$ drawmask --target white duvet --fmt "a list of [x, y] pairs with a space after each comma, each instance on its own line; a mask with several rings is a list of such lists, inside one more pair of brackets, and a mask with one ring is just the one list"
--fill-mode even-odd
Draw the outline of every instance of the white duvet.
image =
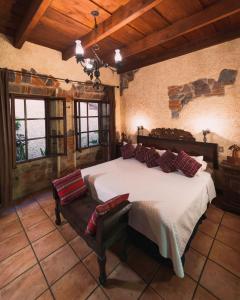
[[210, 174], [206, 172], [202, 172], [193, 178], [189, 178], [177, 172], [169, 173], [163, 173], [159, 167], [153, 168], [147, 168], [146, 165], [134, 159], [130, 159], [124, 160], [121, 158], [84, 169], [82, 170], [82, 174], [89, 184], [93, 192], [100, 200], [105, 201], [117, 195], [125, 193], [130, 193], [129, 201], [133, 203], [129, 217], [129, 225], [153, 241], [158, 245], [160, 254], [164, 257], [172, 260], [175, 273], [180, 277], [184, 277], [184, 271], [181, 259], [188, 241], [197, 222], [205, 211], [209, 202], [216, 197], [215, 188]]

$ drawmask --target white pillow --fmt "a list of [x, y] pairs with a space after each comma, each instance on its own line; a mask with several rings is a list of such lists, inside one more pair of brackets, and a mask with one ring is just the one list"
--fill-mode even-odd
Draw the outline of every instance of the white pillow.
[[166, 151], [167, 150], [163, 150], [155, 149], [157, 152], [157, 154], [158, 152], [160, 156], [164, 154]]

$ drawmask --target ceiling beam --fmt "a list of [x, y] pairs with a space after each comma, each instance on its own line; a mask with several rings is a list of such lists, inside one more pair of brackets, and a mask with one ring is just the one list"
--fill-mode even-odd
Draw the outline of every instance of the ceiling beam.
[[[97, 29], [84, 36], [81, 40], [84, 47], [86, 49], [99, 42], [115, 32], [134, 20], [139, 17], [143, 14], [159, 4], [163, 0], [130, 0], [126, 5], [122, 6], [118, 9], [107, 19], [98, 25]], [[63, 52], [62, 55], [63, 60], [67, 60], [75, 55], [75, 45], [72, 45]]]
[[207, 8], [202, 11], [190, 16], [183, 19], [159, 31], [157, 31], [132, 44], [121, 49], [123, 59], [138, 54], [147, 50], [163, 44], [169, 41], [188, 33], [201, 28], [238, 12], [240, 12], [240, 1], [232, 0], [223, 0]]
[[49, 6], [52, 1], [53, 0], [33, 0], [19, 28], [16, 33], [15, 38], [14, 45], [15, 47], [20, 49], [28, 38], [30, 34], [37, 24]]
[[177, 57], [183, 55], [196, 51], [212, 46], [232, 40], [240, 37], [240, 30], [238, 30], [226, 33], [218, 34], [214, 37], [203, 39], [196, 41], [192, 41], [178, 47], [171, 49], [166, 49], [166, 52], [164, 53], [161, 51], [159, 55], [155, 52], [152, 56], [146, 55], [144, 58], [144, 52], [139, 60], [137, 56], [136, 59], [132, 58], [128, 63], [128, 61], [119, 69], [118, 73], [123, 73], [143, 67], [163, 61]]

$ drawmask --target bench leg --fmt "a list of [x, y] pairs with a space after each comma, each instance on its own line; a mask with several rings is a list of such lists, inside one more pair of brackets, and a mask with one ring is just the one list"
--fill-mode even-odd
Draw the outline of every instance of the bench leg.
[[98, 258], [99, 269], [100, 273], [99, 277], [99, 281], [101, 285], [105, 285], [106, 281], [106, 273], [105, 269], [106, 263], [106, 255], [104, 254], [103, 256], [99, 257]]
[[56, 220], [55, 221], [56, 225], [61, 225], [61, 222], [60, 209], [58, 204], [56, 204], [55, 212]]
[[126, 262], [127, 260], [127, 242], [128, 240], [127, 235], [123, 237], [122, 240], [122, 252], [120, 257], [121, 261]]

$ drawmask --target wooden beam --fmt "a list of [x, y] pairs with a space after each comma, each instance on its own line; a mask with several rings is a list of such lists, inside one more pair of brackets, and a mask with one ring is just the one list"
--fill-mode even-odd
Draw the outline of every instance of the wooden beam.
[[[160, 3], [163, 0], [130, 0], [126, 5], [122, 6], [118, 9], [107, 19], [98, 25], [97, 29], [84, 36], [81, 40], [84, 48], [88, 48], [104, 39], [115, 32], [134, 20]], [[72, 45], [63, 52], [62, 56], [63, 60], [67, 60], [72, 57], [75, 53], [75, 45]]]
[[16, 32], [14, 45], [15, 47], [20, 49], [28, 38], [30, 34], [37, 24], [49, 6], [52, 1], [53, 0], [33, 0], [17, 32]]
[[232, 0], [222, 0], [200, 12], [193, 15], [185, 18], [159, 31], [155, 32], [132, 44], [128, 46], [121, 49], [123, 59], [127, 59], [126, 58], [163, 44], [167, 42], [190, 32], [198, 29], [222, 19], [238, 12], [240, 12], [240, 1]]
[[156, 52], [150, 57], [148, 54], [144, 59], [144, 55], [139, 59], [136, 55], [136, 59], [132, 58], [128, 64], [128, 60], [118, 71], [119, 74], [123, 73], [143, 67], [163, 61], [187, 54], [196, 51], [212, 46], [232, 40], [240, 37], [240, 31], [239, 29], [235, 31], [222, 34], [218, 34], [214, 37], [203, 39], [196, 41], [192, 41], [178, 47], [171, 49], [166, 49], [164, 54], [161, 50], [159, 56]]

